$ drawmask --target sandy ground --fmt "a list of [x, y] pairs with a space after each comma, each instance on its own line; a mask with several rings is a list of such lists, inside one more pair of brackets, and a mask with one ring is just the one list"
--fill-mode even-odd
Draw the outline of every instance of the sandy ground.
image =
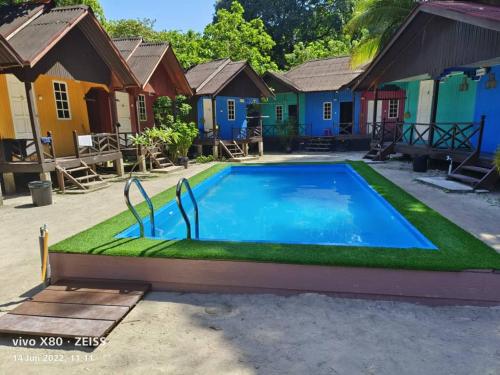
[[[68, 343], [58, 349], [20, 347], [15, 345], [12, 337], [0, 337], [0, 374], [62, 373], [179, 374], [500, 374], [500, 308], [456, 307], [431, 307], [402, 303], [342, 299], [310, 294], [289, 297], [265, 295], [238, 295], [150, 293], [109, 336], [107, 342], [94, 350], [80, 348]], [[122, 195], [123, 183], [113, 183], [110, 188], [85, 195], [55, 195], [55, 205], [37, 208], [30, 207], [30, 197], [24, 196], [6, 199], [0, 213], [0, 311], [7, 311], [39, 290], [39, 258], [37, 246], [38, 227], [45, 223], [49, 226], [51, 242], [55, 242], [114, 215], [125, 208]], [[428, 204], [493, 246], [499, 246], [499, 194], [459, 196], [448, 194], [413, 181], [408, 166], [399, 161], [374, 166], [380, 172], [405, 188]], [[144, 181], [147, 192], [154, 194], [174, 185], [180, 176], [193, 175], [210, 165], [196, 165], [185, 171]], [[261, 161], [359, 159], [360, 153], [321, 155], [268, 155]]]

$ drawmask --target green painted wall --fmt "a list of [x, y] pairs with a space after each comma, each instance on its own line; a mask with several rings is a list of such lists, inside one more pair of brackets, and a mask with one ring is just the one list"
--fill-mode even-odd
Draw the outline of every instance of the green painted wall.
[[418, 106], [419, 89], [420, 85], [420, 81], [409, 81], [411, 82], [398, 83], [399, 86], [404, 87], [406, 91], [405, 110], [405, 116], [404, 121], [408, 123], [415, 123], [417, 114]]
[[[298, 94], [291, 92], [285, 93], [278, 93], [274, 99], [270, 98], [267, 102], [262, 104], [261, 108], [262, 116], [269, 116], [263, 119], [263, 125], [274, 125], [277, 123], [276, 118], [276, 110], [275, 112], [276, 105], [283, 105], [283, 119], [285, 122], [288, 118], [288, 105], [298, 105], [299, 117], [299, 123], [303, 124], [305, 120], [305, 94]], [[297, 101], [297, 96], [298, 98], [298, 104]]]
[[466, 77], [467, 88], [463, 87], [460, 90], [460, 87], [464, 82], [465, 75], [461, 74], [457, 74], [444, 78], [440, 84], [439, 90], [438, 103], [436, 118], [436, 123], [463, 122], [474, 122], [475, 104], [477, 89], [477, 82]]

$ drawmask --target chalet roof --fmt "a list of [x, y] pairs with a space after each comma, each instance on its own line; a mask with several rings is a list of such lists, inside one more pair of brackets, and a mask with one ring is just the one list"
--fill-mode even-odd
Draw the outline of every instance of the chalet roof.
[[9, 67], [22, 66], [21, 59], [8, 43], [1, 35], [0, 38], [0, 66]]
[[287, 86], [299, 92], [313, 92], [338, 90], [349, 83], [363, 72], [359, 69], [352, 70], [350, 63], [351, 59], [349, 55], [344, 57], [337, 57], [322, 59], [312, 60], [299, 65], [284, 73], [267, 72], [267, 74], [280, 81]]
[[143, 39], [140, 37], [133, 37], [129, 38], [112, 38], [113, 42], [124, 58], [127, 60], [130, 56], [141, 43], [142, 43]]
[[433, 1], [419, 4], [414, 9], [388, 43], [367, 68], [354, 82], [354, 89], [365, 89], [376, 86], [381, 83], [418, 77], [437, 78], [446, 70], [450, 68], [489, 66], [500, 63], [500, 7], [465, 1]]
[[176, 70], [177, 74], [181, 79], [176, 83], [180, 86], [178, 92], [188, 95], [192, 95], [192, 92], [180, 64], [168, 43], [164, 42], [146, 42], [140, 37], [135, 37], [131, 38], [121, 38], [113, 39], [115, 45], [125, 59], [140, 83], [142, 88], [146, 86], [157, 68], [161, 63], [166, 54], [170, 54], [169, 58], [170, 69]]
[[191, 87], [195, 91], [196, 95], [216, 95], [240, 73], [244, 71], [261, 91], [262, 95], [268, 97], [273, 95], [273, 94], [262, 79], [251, 67], [247, 61], [240, 61], [234, 62], [229, 59], [221, 59], [197, 65], [186, 72], [186, 77]]
[[79, 28], [100, 57], [112, 70], [125, 86], [136, 86], [138, 82], [118, 51], [114, 46], [111, 40], [97, 20], [89, 7], [84, 5], [60, 7], [53, 7], [49, 4], [39, 4], [28, 3], [19, 5], [0, 7], [0, 18], [2, 22], [0, 28], [0, 34], [20, 58], [23, 66], [28, 67], [33, 67], [74, 28]]

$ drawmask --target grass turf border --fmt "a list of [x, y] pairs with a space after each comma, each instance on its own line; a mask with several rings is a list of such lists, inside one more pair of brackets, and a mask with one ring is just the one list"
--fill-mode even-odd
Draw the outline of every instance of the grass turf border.
[[[79, 233], [50, 247], [51, 252], [73, 253], [116, 256], [148, 257], [217, 260], [230, 260], [325, 265], [389, 268], [452, 271], [471, 269], [500, 269], [500, 255], [493, 249], [418, 200], [407, 192], [384, 177], [365, 163], [360, 161], [345, 161], [350, 165], [382, 196], [426, 237], [438, 247], [439, 251], [412, 249], [378, 248], [346, 246], [302, 245], [258, 243], [196, 241], [181, 240], [173, 241], [158, 240], [143, 238], [130, 238], [118, 239], [114, 236], [135, 223], [133, 215], [127, 210], [89, 229]], [[229, 165], [224, 163], [219, 163], [189, 179], [191, 186], [196, 185]], [[175, 186], [158, 194], [152, 198], [154, 206], [158, 208], [175, 198]], [[145, 202], [137, 206], [138, 213], [144, 217], [149, 213]], [[312, 164], [310, 163], [268, 163], [268, 165], [291, 164]], [[264, 164], [244, 164], [248, 165], [266, 165]], [[335, 164], [319, 162], [317, 164]]]

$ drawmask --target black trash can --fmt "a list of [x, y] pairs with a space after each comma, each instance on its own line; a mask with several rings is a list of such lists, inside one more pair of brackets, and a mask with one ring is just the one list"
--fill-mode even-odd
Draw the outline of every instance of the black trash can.
[[416, 172], [427, 172], [428, 168], [428, 156], [426, 155], [422, 155], [424, 156], [417, 156], [413, 158], [413, 171]]
[[52, 204], [52, 185], [51, 181], [33, 181], [28, 183], [29, 188], [32, 196], [33, 205], [38, 206], [44, 206]]

